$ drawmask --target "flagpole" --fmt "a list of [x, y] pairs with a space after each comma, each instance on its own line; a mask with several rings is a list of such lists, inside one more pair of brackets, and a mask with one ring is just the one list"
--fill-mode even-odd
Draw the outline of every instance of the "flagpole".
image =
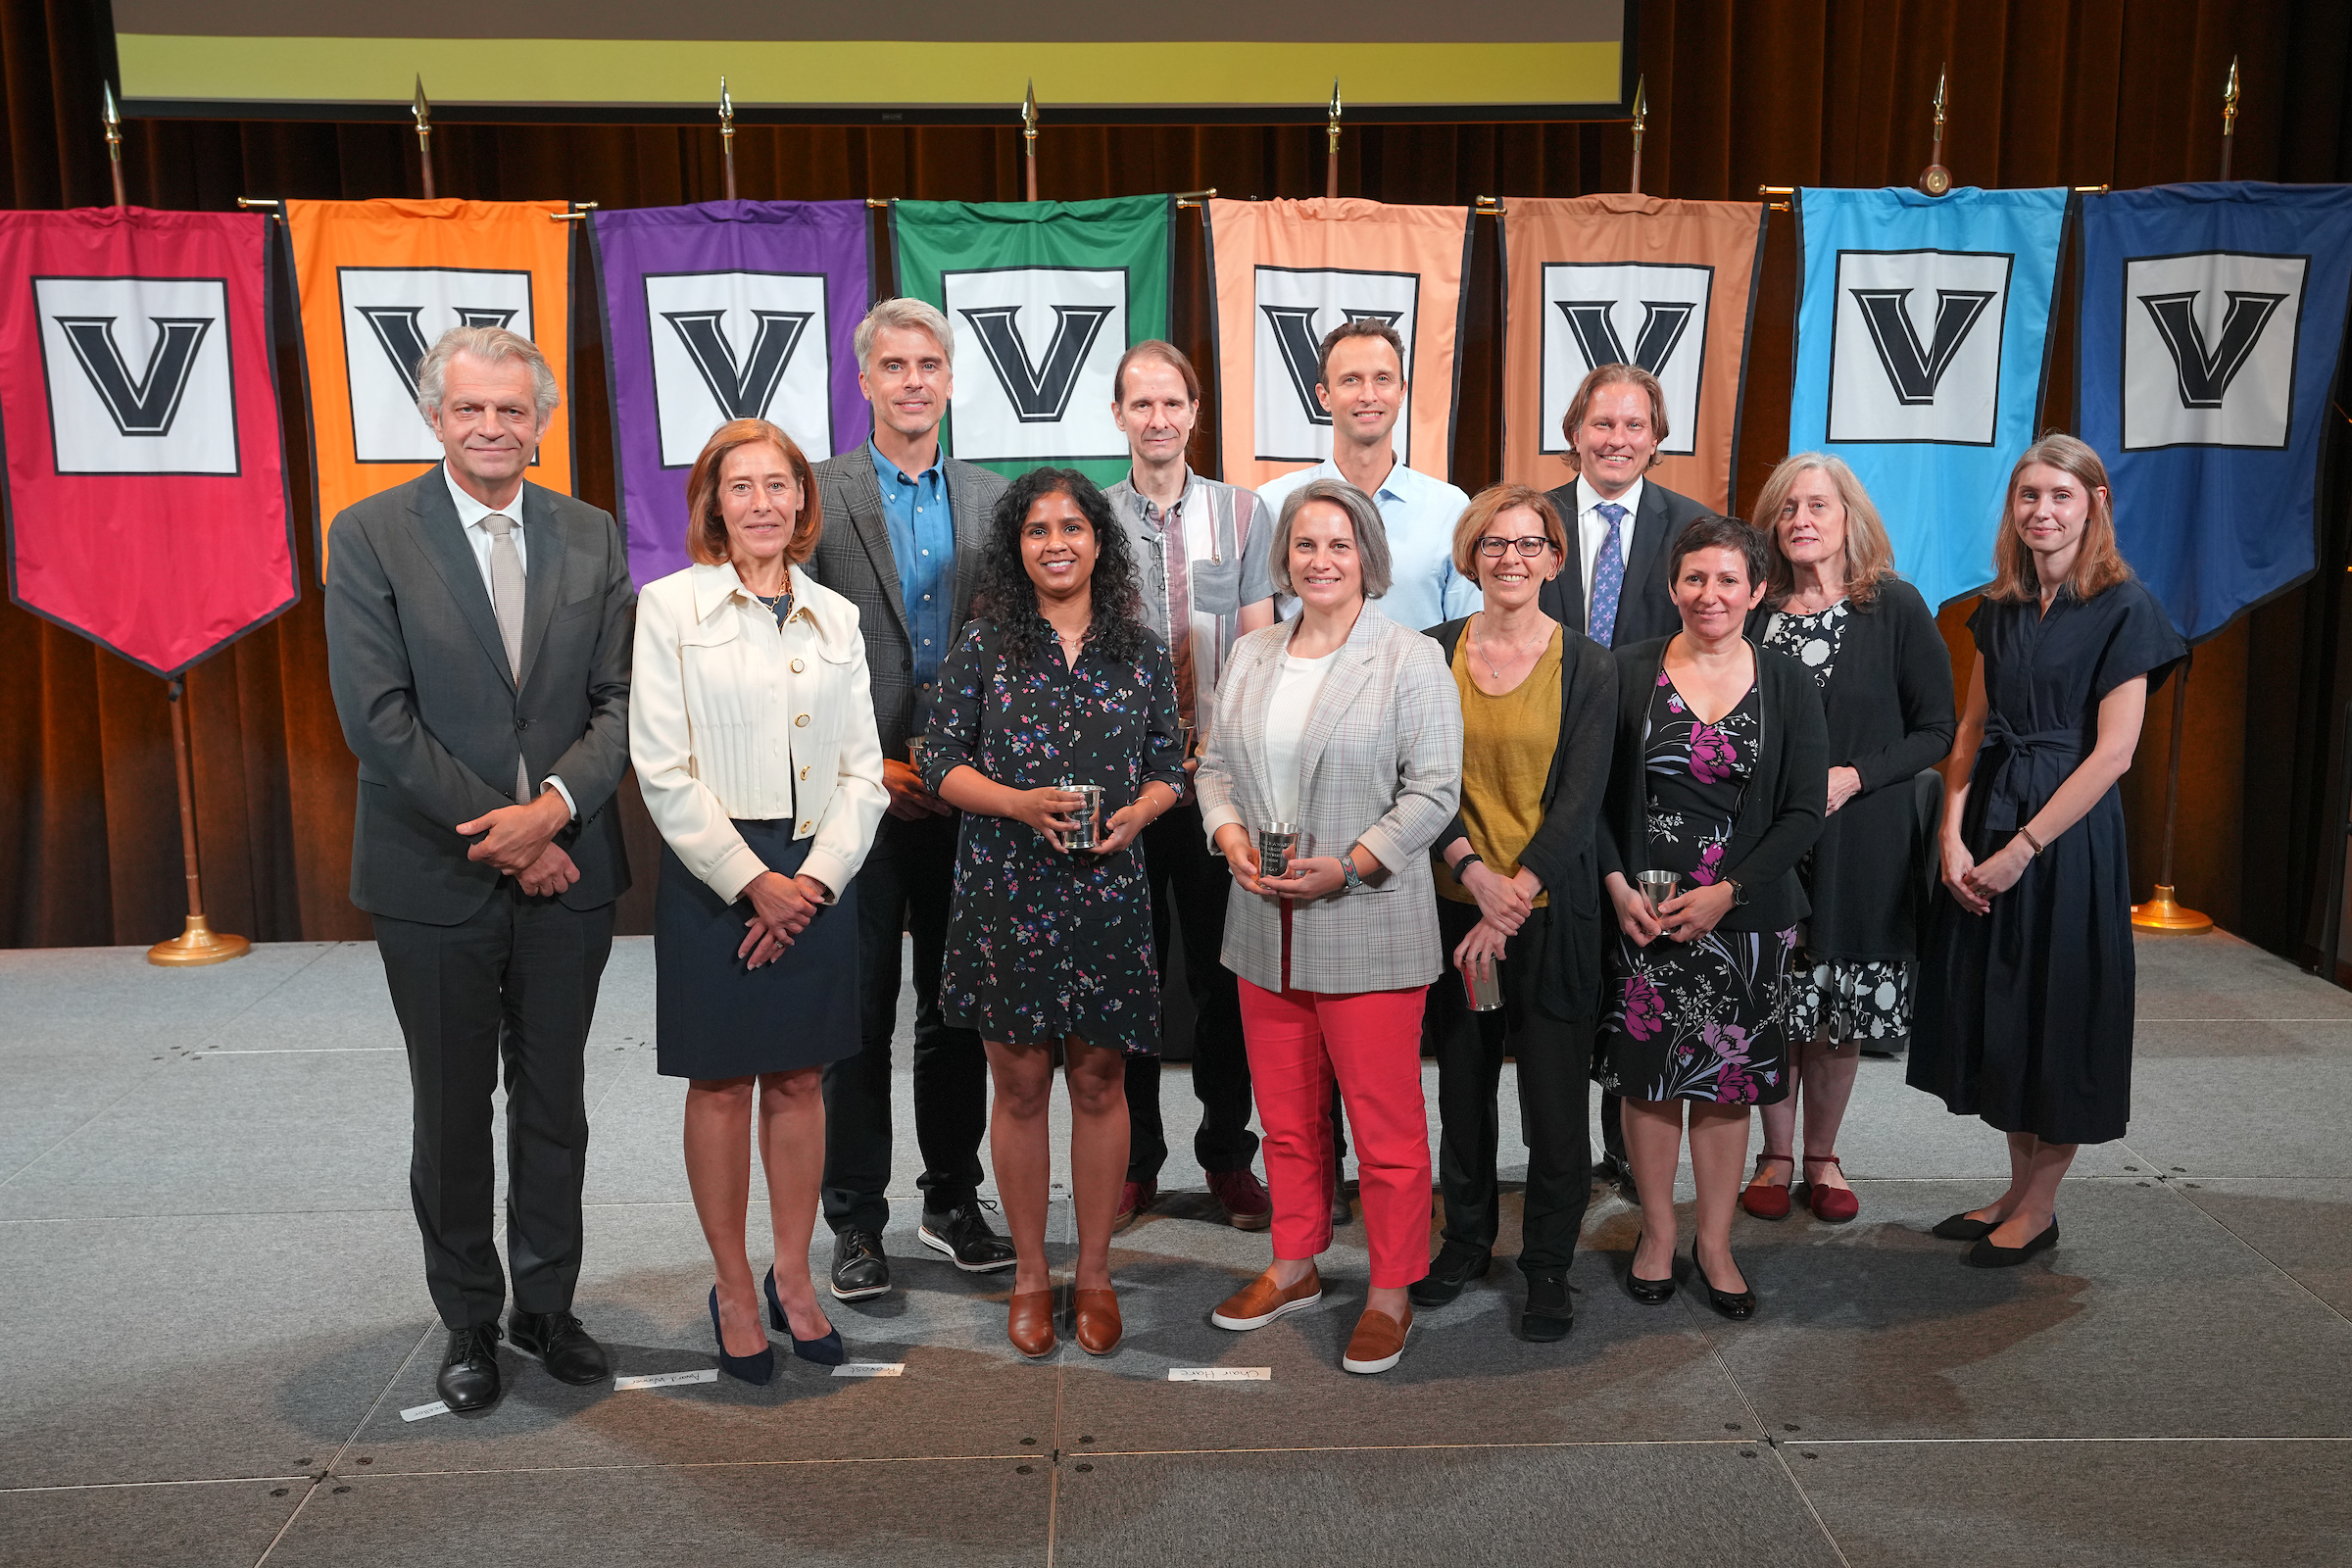
[[420, 74], [416, 76], [412, 111], [416, 123], [416, 133], [419, 150], [422, 195], [426, 200], [436, 199], [436, 187], [433, 166], [430, 155], [430, 105], [422, 86]]
[[[2159, 877], [2150, 901], [2132, 907], [2132, 922], [2134, 929], [2171, 934], [2194, 934], [2212, 930], [2212, 917], [2178, 903], [2175, 858], [2180, 765], [2184, 740], [2186, 696], [2193, 656], [2184, 658], [2173, 675], [2172, 720], [2166, 780], [2164, 836]], [[2233, 56], [2225, 87], [2220, 178], [2225, 181], [2230, 178], [2234, 133], [2240, 96], [2237, 59]]]
[[1647, 110], [1645, 98], [1645, 76], [1639, 77], [1633, 107], [1633, 152], [1629, 191], [1635, 194], [1642, 194], [1642, 151]]
[[165, 966], [198, 966], [222, 962], [248, 954], [251, 944], [245, 937], [212, 931], [204, 911], [199, 867], [191, 759], [184, 710], [184, 674], [168, 680], [188, 910], [182, 935], [155, 945], [148, 950], [148, 962]]
[[1336, 199], [1339, 195], [1340, 169], [1339, 154], [1342, 126], [1343, 106], [1339, 80], [1335, 77], [1332, 93], [1328, 108], [1327, 136], [1327, 165], [1326, 197]]
[[1021, 111], [1023, 128], [1026, 201], [1033, 203], [1039, 200], [1036, 153], [1038, 112], [1033, 80], [1028, 83]]
[[109, 154], [114, 206], [121, 209], [127, 206], [122, 164], [122, 142], [120, 114], [110, 83], [102, 82], [102, 122]]
[[733, 110], [725, 76], [720, 77], [719, 109], [718, 114], [722, 144], [723, 182], [724, 198], [732, 202], [737, 199], [737, 184], [733, 143], [735, 133]]

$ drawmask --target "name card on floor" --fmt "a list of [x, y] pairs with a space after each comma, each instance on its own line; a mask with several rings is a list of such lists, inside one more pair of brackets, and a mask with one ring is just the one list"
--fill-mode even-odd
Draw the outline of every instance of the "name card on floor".
[[404, 1408], [400, 1413], [404, 1422], [412, 1422], [451, 1412], [450, 1408], [445, 1401], [436, 1400], [431, 1402], [413, 1407]]
[[1217, 1382], [1271, 1381], [1271, 1367], [1178, 1367], [1169, 1369], [1167, 1380], [1177, 1382]]
[[892, 1378], [904, 1376], [906, 1363], [862, 1362], [848, 1362], [834, 1366], [830, 1375], [836, 1378]]
[[640, 1389], [654, 1389], [698, 1384], [715, 1383], [718, 1375], [715, 1368], [659, 1374], [631, 1376], [616, 1376], [612, 1383], [616, 1392]]

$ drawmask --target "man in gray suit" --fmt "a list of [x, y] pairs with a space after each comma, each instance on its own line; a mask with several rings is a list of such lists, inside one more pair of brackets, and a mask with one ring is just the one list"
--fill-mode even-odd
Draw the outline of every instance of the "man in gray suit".
[[900, 298], [882, 301], [862, 319], [854, 339], [861, 388], [875, 411], [872, 440], [813, 468], [826, 525], [812, 565], [820, 582], [851, 599], [859, 612], [890, 804], [858, 880], [861, 1053], [824, 1070], [827, 1136], [822, 1204], [837, 1237], [830, 1274], [832, 1295], [846, 1300], [881, 1296], [891, 1287], [882, 1242], [891, 1160], [891, 1054], [901, 981], [901, 938], [912, 937], [916, 1011], [912, 1062], [916, 1141], [923, 1160], [921, 1241], [969, 1273], [1012, 1268], [1013, 1246], [992, 1231], [978, 1203], [979, 1147], [986, 1129], [989, 1072], [980, 1037], [943, 1023], [937, 995], [952, 902], [957, 816], [923, 787], [907, 748], [926, 728], [940, 668], [969, 616], [971, 589], [987, 547], [990, 514], [1007, 485], [1003, 476], [945, 455], [937, 433], [953, 393], [953, 334], [944, 315], [923, 301]]
[[530, 340], [501, 328], [470, 326], [445, 333], [416, 367], [417, 404], [447, 452], [443, 465], [344, 511], [330, 528], [325, 617], [333, 700], [360, 768], [351, 898], [370, 914], [410, 1060], [414, 1097], [412, 1196], [423, 1242], [428, 1289], [450, 1334], [437, 1386], [452, 1409], [479, 1409], [497, 1400], [504, 1277], [493, 1240], [492, 1099], [504, 1067], [508, 1098], [508, 1237], [514, 1307], [507, 1334], [562, 1381], [586, 1385], [610, 1375], [607, 1355], [570, 1310], [582, 1253], [581, 1199], [587, 1133], [582, 1056], [619, 896], [630, 882], [612, 795], [628, 762], [626, 712], [635, 605], [622, 544], [610, 514], [522, 478], [559, 400], [555, 377]]

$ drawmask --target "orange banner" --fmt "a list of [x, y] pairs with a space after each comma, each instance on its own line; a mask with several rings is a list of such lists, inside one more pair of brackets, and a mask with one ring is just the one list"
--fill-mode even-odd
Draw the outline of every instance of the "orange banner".
[[[549, 220], [568, 207], [564, 202], [498, 203], [450, 200], [287, 201], [285, 205], [297, 281], [313, 445], [314, 508], [323, 575], [330, 522], [344, 508], [422, 472], [443, 456], [437, 437], [416, 409], [415, 375], [416, 360], [448, 328], [463, 324], [503, 325], [532, 339], [568, 388], [572, 223]], [[568, 405], [561, 403], [527, 473], [531, 481], [569, 494], [575, 484]]]
[[1325, 334], [1350, 318], [1376, 317], [1389, 321], [1404, 340], [1409, 405], [1393, 440], [1400, 462], [1428, 475], [1450, 478], [1470, 214], [1466, 207], [1395, 206], [1360, 199], [1208, 202], [1211, 267], [1215, 292], [1218, 401], [1224, 481], [1252, 488], [1329, 458], [1333, 429], [1314, 393], [1319, 343]]
[[1562, 419], [1575, 389], [1592, 368], [1608, 363], [1638, 364], [1657, 376], [1667, 396], [1667, 434], [1652, 478], [1722, 513], [1732, 508], [1746, 354], [1765, 234], [1761, 203], [1675, 201], [1627, 193], [1569, 199], [1506, 197], [1501, 224], [1506, 296], [1503, 477], [1548, 490], [1569, 478]]

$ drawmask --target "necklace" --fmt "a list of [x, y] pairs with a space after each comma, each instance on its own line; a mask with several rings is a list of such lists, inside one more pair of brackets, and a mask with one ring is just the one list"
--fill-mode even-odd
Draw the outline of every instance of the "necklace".
[[746, 587], [747, 592], [774, 614], [780, 625], [789, 615], [792, 608], [793, 598], [790, 574], [787, 568], [784, 584], [780, 591], [772, 596], [762, 595]]
[[[1490, 639], [1483, 642], [1474, 639], [1473, 646], [1489, 669], [1493, 679], [1499, 683], [1505, 678], [1487, 650], [1493, 645]], [[1510, 648], [1507, 653], [1506, 662], [1514, 665], [1536, 643], [1531, 639]], [[1485, 625], [1484, 612], [1480, 612], [1481, 625]], [[1544, 641], [1548, 642], [1548, 633], [1542, 633]]]

